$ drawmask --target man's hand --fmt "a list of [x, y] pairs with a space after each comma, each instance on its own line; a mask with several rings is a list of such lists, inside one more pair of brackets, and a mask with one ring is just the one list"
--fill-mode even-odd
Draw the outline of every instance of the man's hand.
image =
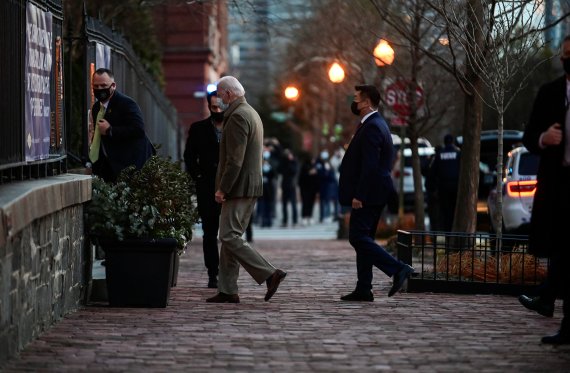
[[559, 123], [555, 123], [547, 129], [548, 130], [543, 133], [542, 139], [542, 143], [544, 146], [548, 146], [559, 145], [562, 141], [562, 133], [561, 126]]
[[217, 203], [221, 203], [225, 202], [225, 193], [219, 190], [215, 192], [215, 200]]
[[355, 209], [359, 209], [363, 207], [363, 205], [361, 201], [355, 198], [353, 198], [352, 203], [352, 208]]
[[102, 136], [103, 135], [107, 135], [107, 132], [110, 127], [111, 127], [108, 121], [104, 119], [100, 119], [97, 123], [98, 127], [99, 125], [99, 130]]

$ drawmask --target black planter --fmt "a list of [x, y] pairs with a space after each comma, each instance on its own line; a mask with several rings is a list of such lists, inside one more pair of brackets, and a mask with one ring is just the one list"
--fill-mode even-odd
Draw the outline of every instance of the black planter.
[[107, 292], [110, 306], [117, 307], [167, 307], [171, 288], [173, 281], [173, 269], [175, 258], [177, 254], [177, 241], [171, 238], [161, 239], [130, 239], [122, 241], [99, 238], [97, 241], [105, 252]]

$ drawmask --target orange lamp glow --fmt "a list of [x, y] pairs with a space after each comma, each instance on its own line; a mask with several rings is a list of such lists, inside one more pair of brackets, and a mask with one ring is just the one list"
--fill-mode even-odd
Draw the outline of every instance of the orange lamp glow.
[[334, 83], [341, 83], [344, 79], [345, 78], [345, 74], [344, 70], [340, 64], [336, 62], [334, 62], [331, 66], [328, 73], [330, 81]]
[[284, 92], [284, 94], [285, 98], [291, 101], [296, 101], [299, 97], [299, 90], [294, 86], [287, 86]]
[[394, 58], [394, 50], [386, 40], [380, 39], [373, 52], [375, 59], [375, 63], [380, 67], [393, 64]]

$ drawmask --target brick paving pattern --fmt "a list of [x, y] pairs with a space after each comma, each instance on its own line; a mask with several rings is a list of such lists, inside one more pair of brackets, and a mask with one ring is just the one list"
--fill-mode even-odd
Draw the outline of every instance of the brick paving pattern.
[[254, 244], [274, 265], [288, 271], [288, 275], [271, 302], [264, 302], [265, 285], [259, 286], [242, 270], [240, 278], [240, 304], [207, 304], [204, 300], [216, 292], [205, 287], [207, 276], [202, 263], [201, 240], [197, 239], [182, 259], [178, 286], [172, 289], [170, 304], [166, 309], [125, 309], [94, 305], [83, 308], [67, 317], [25, 348], [18, 357], [9, 361], [3, 372], [212, 372], [321, 371], [460, 372], [570, 372], [570, 346], [555, 347], [542, 345], [539, 337], [556, 331], [560, 321], [561, 305], [557, 303], [554, 319], [548, 319], [521, 308], [516, 297], [506, 296], [401, 293], [389, 299], [386, 295], [391, 284], [385, 275], [375, 269], [375, 303], [346, 303], [339, 300], [340, 296], [352, 290], [355, 283], [355, 256], [347, 241], [258, 241]]

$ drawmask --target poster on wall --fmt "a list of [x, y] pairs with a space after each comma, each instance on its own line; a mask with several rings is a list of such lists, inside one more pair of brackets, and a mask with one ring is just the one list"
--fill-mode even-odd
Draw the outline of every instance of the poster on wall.
[[43, 11], [29, 2], [27, 5], [26, 32], [25, 75], [25, 150], [26, 161], [33, 161], [49, 158], [50, 136], [51, 99], [52, 51], [53, 42], [52, 37], [52, 13]]

